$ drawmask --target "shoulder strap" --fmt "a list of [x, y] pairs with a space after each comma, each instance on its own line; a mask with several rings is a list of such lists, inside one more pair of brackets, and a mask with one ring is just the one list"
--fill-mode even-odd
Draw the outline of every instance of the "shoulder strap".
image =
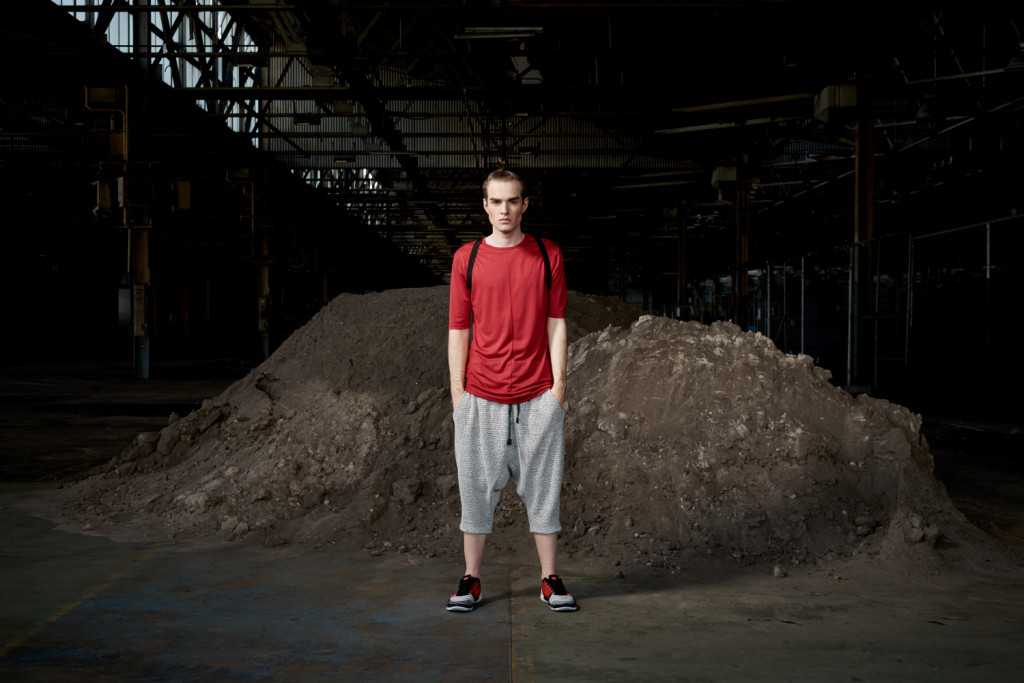
[[479, 238], [474, 244], [471, 251], [467, 265], [466, 280], [467, 290], [471, 291], [472, 287], [472, 272], [477, 253], [483, 238]]
[[[547, 290], [551, 291], [552, 282], [551, 268], [548, 253], [540, 237], [533, 235], [536, 241], [545, 266], [545, 281]], [[477, 253], [483, 238], [481, 238], [474, 242], [468, 261], [466, 278], [467, 290], [471, 291], [472, 287], [472, 272]]]
[[547, 250], [543, 243], [542, 239], [538, 235], [533, 235], [536, 241], [544, 262], [545, 270], [545, 281], [547, 289], [550, 292], [552, 284], [552, 279], [550, 262]]

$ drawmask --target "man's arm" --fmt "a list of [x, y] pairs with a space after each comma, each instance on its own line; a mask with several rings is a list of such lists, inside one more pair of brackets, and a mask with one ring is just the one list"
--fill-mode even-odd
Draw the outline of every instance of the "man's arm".
[[548, 346], [554, 383], [552, 387], [552, 392], [560, 404], [564, 405], [564, 401], [566, 389], [567, 341], [567, 326], [564, 318], [552, 318], [547, 318]]
[[465, 390], [465, 376], [468, 354], [470, 329], [462, 330], [449, 330], [448, 347], [448, 357], [452, 403], [454, 411]]

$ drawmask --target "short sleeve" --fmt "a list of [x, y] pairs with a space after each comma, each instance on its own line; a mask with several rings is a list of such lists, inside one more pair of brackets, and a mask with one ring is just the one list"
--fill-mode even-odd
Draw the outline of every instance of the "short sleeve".
[[551, 289], [548, 294], [548, 318], [565, 318], [567, 295], [567, 287], [564, 270], [564, 266], [561, 252], [558, 246], [552, 241], [545, 239], [544, 243], [549, 255], [552, 275]]
[[462, 330], [470, 328], [470, 314], [471, 308], [470, 293], [466, 283], [466, 273], [468, 261], [468, 244], [457, 250], [453, 259], [450, 287], [449, 318], [449, 330]]

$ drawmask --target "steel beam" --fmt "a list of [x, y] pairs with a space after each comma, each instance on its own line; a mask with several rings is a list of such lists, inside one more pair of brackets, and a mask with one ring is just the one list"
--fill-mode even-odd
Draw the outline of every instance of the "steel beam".
[[[655, 95], [677, 96], [678, 87], [670, 85], [639, 85], [560, 84], [556, 86], [534, 85], [508, 88], [504, 93], [487, 86], [423, 86], [401, 87], [394, 86], [372, 87], [373, 95], [383, 101], [486, 100], [507, 96], [522, 100], [545, 102], [552, 99], [561, 100], [573, 94], [598, 94], [616, 99], [624, 97], [639, 98]], [[229, 99], [244, 96], [262, 99], [322, 100], [351, 99], [337, 96], [352, 95], [355, 89], [348, 86], [339, 85], [335, 86], [288, 86], [268, 87], [246, 86], [205, 86], [176, 88], [175, 91], [201, 98], [215, 94]]]

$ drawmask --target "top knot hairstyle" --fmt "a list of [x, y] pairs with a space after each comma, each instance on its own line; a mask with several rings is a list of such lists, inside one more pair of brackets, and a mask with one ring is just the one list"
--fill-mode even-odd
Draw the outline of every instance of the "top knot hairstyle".
[[487, 187], [491, 181], [508, 182], [518, 182], [525, 196], [525, 184], [521, 177], [512, 171], [505, 168], [504, 163], [495, 170], [490, 173], [482, 184], [483, 197], [487, 199]]

